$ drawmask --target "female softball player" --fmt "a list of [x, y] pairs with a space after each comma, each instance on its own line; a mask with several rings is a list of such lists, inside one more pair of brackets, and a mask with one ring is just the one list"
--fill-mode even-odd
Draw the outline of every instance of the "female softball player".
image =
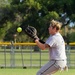
[[37, 73], [37, 75], [51, 75], [56, 72], [60, 69], [60, 70], [64, 70], [66, 68], [67, 64], [66, 58], [67, 59], [65, 51], [65, 43], [63, 38], [59, 32], [61, 28], [61, 23], [57, 21], [53, 20], [52, 20], [48, 29], [49, 31], [50, 36], [49, 37], [44, 44], [40, 42], [39, 43], [39, 39], [36, 39], [35, 41], [37, 45], [40, 49], [45, 50], [47, 48], [49, 48], [49, 54], [50, 58], [49, 62], [42, 67]]

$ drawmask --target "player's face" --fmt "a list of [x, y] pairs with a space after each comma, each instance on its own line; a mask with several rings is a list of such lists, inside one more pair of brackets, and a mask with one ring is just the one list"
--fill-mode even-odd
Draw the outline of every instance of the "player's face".
[[56, 33], [56, 28], [54, 28], [51, 26], [49, 26], [48, 31], [49, 29], [49, 34], [53, 34], [52, 35]]

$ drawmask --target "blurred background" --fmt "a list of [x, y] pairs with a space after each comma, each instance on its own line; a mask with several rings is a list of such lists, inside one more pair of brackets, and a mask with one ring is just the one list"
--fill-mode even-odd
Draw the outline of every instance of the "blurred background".
[[38, 33], [37, 34], [39, 38], [45, 41], [48, 37], [49, 36], [48, 29], [51, 20], [54, 19], [61, 22], [63, 25], [61, 31], [61, 33], [65, 41], [66, 45], [66, 50], [68, 61], [68, 66], [71, 68], [75, 68], [75, 0], [42, 0], [0, 0], [0, 62], [1, 60], [0, 65], [1, 68], [6, 67], [4, 68], [11, 67], [9, 68], [20, 67], [24, 67], [22, 68], [31, 67], [40, 67], [48, 61], [48, 50], [44, 51], [42, 51], [34, 44], [32, 39], [27, 36], [23, 31], [19, 33], [17, 32], [17, 28], [20, 27], [24, 28], [22, 29], [24, 30], [26, 26], [31, 25], [29, 26], [34, 26], [37, 30]]

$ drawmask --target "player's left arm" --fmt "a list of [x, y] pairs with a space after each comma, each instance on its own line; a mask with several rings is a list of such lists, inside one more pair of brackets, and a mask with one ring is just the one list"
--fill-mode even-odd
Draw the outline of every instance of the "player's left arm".
[[45, 50], [45, 49], [50, 47], [48, 44], [42, 43], [37, 39], [36, 38], [35, 42], [40, 49]]
[[25, 29], [25, 33], [34, 40], [38, 47], [43, 50], [49, 47], [46, 43], [45, 45], [45, 42], [39, 39], [37, 35], [37, 31], [35, 27], [29, 26], [28, 25]]

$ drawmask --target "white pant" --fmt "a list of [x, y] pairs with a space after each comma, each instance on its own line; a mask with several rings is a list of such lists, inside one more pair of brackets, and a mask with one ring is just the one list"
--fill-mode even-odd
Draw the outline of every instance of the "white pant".
[[59, 70], [60, 69], [64, 69], [66, 65], [66, 60], [52, 60], [50, 61], [41, 68], [37, 73], [37, 75], [50, 75], [55, 72]]

